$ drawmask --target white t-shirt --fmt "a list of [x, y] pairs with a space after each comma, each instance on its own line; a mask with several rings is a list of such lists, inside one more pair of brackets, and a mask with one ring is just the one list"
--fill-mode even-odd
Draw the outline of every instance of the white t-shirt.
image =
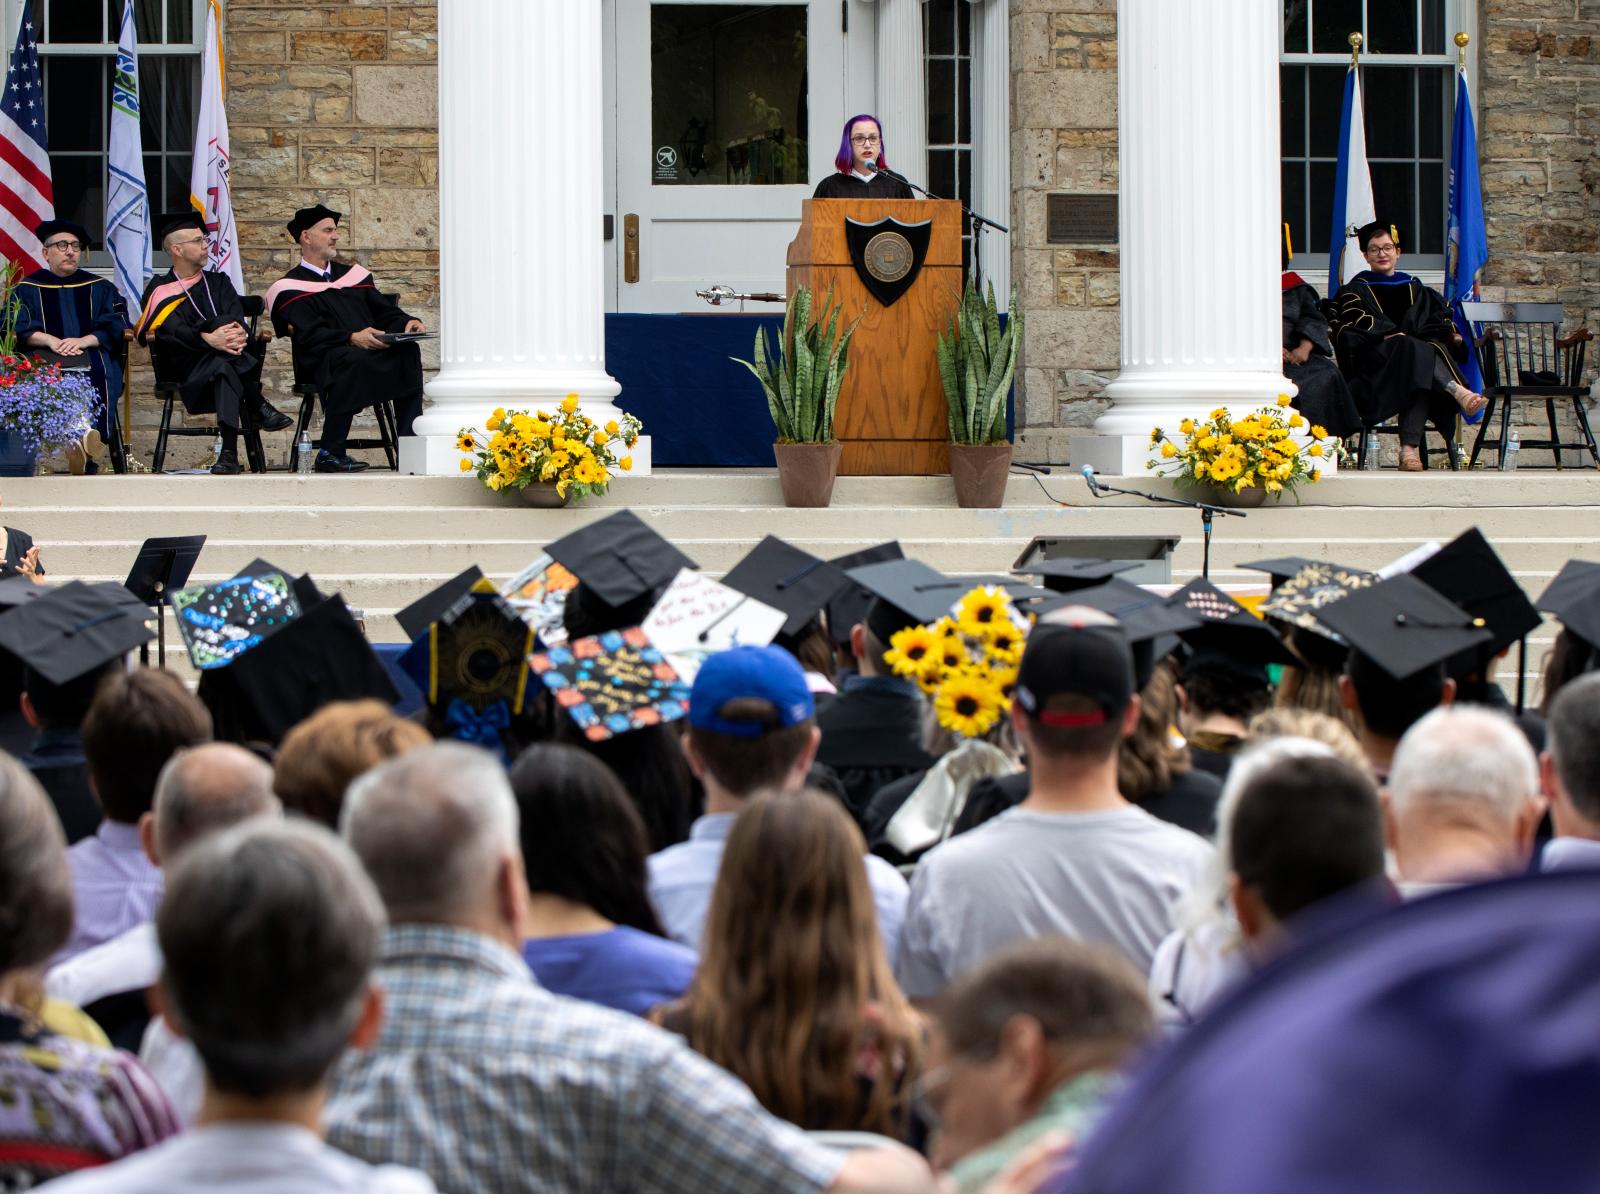
[[1225, 921], [1213, 920], [1172, 933], [1159, 946], [1154, 956], [1147, 985], [1160, 1024], [1172, 1030], [1190, 1027], [1221, 995], [1243, 980], [1251, 970], [1238, 930]]
[[935, 847], [922, 861], [914, 877], [896, 970], [906, 994], [919, 999], [936, 996], [953, 980], [1013, 941], [1055, 934], [1120, 948], [1143, 974], [1148, 974], [1156, 945], [1175, 928], [1172, 908], [1196, 885], [1205, 882], [1213, 849], [1204, 839], [1131, 806], [1102, 812], [1060, 813], [1013, 808], [979, 828]]
[[45, 987], [49, 995], [81, 1008], [109, 996], [151, 987], [159, 980], [163, 962], [154, 924], [144, 921], [116, 937], [77, 954], [46, 972]]
[[53, 1194], [278, 1194], [289, 1191], [307, 1194], [437, 1194], [433, 1180], [417, 1170], [391, 1165], [374, 1166], [335, 1150], [306, 1128], [282, 1123], [225, 1123], [194, 1128], [157, 1146], [108, 1165], [59, 1179], [48, 1186]]

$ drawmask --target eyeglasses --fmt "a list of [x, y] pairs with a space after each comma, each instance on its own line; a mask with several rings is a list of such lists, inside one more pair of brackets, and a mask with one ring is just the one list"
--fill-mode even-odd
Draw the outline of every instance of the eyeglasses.
[[83, 245], [79, 242], [74, 240], [47, 242], [43, 247], [47, 249], [56, 249], [64, 251], [81, 251]]
[[877, 135], [852, 135], [850, 139], [852, 144], [863, 145], [875, 145], [880, 143], [880, 137]]
[[1399, 245], [1382, 245], [1384, 246], [1371, 245], [1366, 251], [1368, 255], [1380, 255], [1395, 254], [1399, 252]]
[[174, 247], [181, 246], [203, 244], [207, 243], [207, 237], [202, 235], [182, 240], [174, 240], [169, 243]]

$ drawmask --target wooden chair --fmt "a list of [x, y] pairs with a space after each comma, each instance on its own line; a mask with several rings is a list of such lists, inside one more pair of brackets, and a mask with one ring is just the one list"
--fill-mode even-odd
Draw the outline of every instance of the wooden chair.
[[[1564, 449], [1586, 451], [1600, 469], [1600, 451], [1583, 402], [1589, 392], [1583, 381], [1586, 347], [1593, 334], [1584, 326], [1565, 338], [1559, 334], [1564, 309], [1557, 303], [1497, 303], [1467, 302], [1462, 305], [1467, 320], [1482, 330], [1475, 340], [1488, 400], [1469, 461], [1475, 465], [1486, 440], [1502, 460], [1509, 437], [1514, 402], [1542, 402], [1549, 429], [1549, 439], [1521, 440], [1521, 449], [1550, 450], [1557, 470], [1563, 468], [1561, 454]], [[1581, 439], [1562, 441], [1558, 425], [1558, 405], [1570, 402]], [[1489, 441], [1489, 431], [1499, 413], [1498, 435]]]

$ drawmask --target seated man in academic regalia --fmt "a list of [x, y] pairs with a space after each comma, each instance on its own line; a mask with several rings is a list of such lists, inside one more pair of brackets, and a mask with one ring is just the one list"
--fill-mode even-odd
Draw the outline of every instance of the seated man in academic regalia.
[[1486, 399], [1468, 388], [1459, 369], [1471, 350], [1454, 326], [1449, 308], [1438, 294], [1396, 267], [1401, 253], [1395, 226], [1377, 221], [1357, 230], [1358, 243], [1369, 265], [1335, 294], [1332, 322], [1346, 376], [1365, 423], [1370, 426], [1397, 417], [1400, 425], [1400, 470], [1417, 471], [1423, 469], [1420, 448], [1428, 420], [1449, 440], [1457, 409], [1470, 416], [1483, 409]]
[[262, 400], [260, 382], [262, 356], [260, 344], [251, 344], [240, 299], [226, 274], [206, 269], [209, 249], [203, 219], [197, 212], [171, 212], [159, 218], [160, 243], [172, 262], [172, 269], [151, 279], [144, 292], [136, 335], [141, 344], [149, 345], [160, 377], [181, 380], [180, 398], [190, 414], [216, 413], [222, 442], [221, 454], [210, 472], [220, 475], [237, 475], [241, 470], [237, 453], [237, 438], [248, 417], [262, 430], [282, 430], [293, 421]]
[[874, 116], [862, 114], [846, 122], [835, 164], [836, 172], [823, 178], [815, 188], [814, 199], [911, 199], [915, 196], [906, 184], [890, 174], [885, 160], [881, 127]]
[[19, 308], [15, 330], [18, 346], [47, 354], [68, 369], [87, 367], [100, 400], [93, 421], [102, 445], [89, 444], [88, 455], [93, 457], [110, 437], [107, 405], [120, 399], [123, 381], [119, 352], [128, 325], [125, 302], [114, 284], [80, 268], [81, 258], [92, 247], [86, 228], [67, 220], [47, 220], [34, 230], [43, 247], [47, 268], [28, 274], [15, 288]]
[[300, 263], [269, 289], [265, 300], [277, 334], [291, 336], [296, 375], [313, 379], [321, 386], [324, 409], [322, 444], [314, 466], [317, 472], [344, 473], [365, 470], [369, 465], [349, 457], [346, 446], [354, 413], [383, 400], [393, 401], [400, 436], [409, 435], [422, 407], [421, 355], [415, 343], [390, 344], [385, 334], [422, 332], [425, 325], [378, 291], [374, 277], [362, 265], [337, 261], [340, 213], [319, 205], [298, 210], [286, 226], [303, 254]]
[[1345, 380], [1335, 362], [1329, 324], [1321, 310], [1319, 293], [1289, 266], [1293, 256], [1286, 224], [1282, 280], [1283, 373], [1298, 389], [1292, 406], [1314, 426], [1320, 426], [1341, 439], [1362, 430], [1360, 416]]

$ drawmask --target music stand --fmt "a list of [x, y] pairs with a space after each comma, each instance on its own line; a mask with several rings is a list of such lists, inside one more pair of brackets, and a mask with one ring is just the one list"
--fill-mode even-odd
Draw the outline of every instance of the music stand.
[[[165, 668], [164, 607], [170, 590], [182, 587], [187, 581], [206, 539], [206, 535], [155, 537], [144, 540], [124, 586], [145, 604], [151, 606], [157, 621], [158, 666]], [[148, 642], [141, 645], [141, 665], [149, 666]]]

